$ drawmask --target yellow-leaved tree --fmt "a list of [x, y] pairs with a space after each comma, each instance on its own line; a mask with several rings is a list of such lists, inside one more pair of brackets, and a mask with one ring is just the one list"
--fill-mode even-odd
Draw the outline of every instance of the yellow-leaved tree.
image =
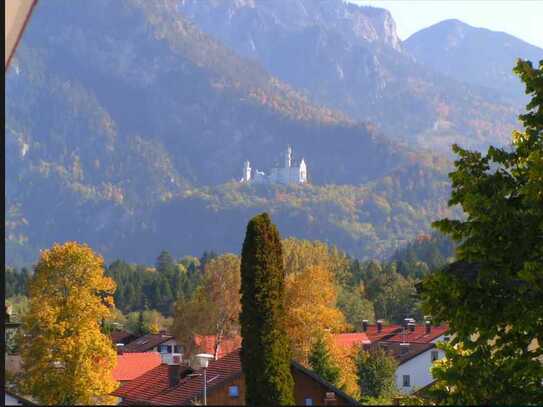
[[62, 245], [56, 244], [50, 249], [42, 252], [29, 286], [30, 308], [23, 321], [24, 336], [21, 345], [21, 354], [25, 373], [21, 383], [23, 392], [32, 396], [44, 405], [67, 405], [112, 404], [113, 398], [109, 395], [118, 385], [111, 375], [116, 362], [116, 354], [110, 339], [100, 331], [102, 321], [111, 316], [115, 286], [114, 281], [104, 275], [103, 259], [86, 245], [73, 242], [68, 242]]
[[348, 328], [344, 315], [336, 306], [336, 286], [332, 275], [329, 270], [321, 266], [312, 266], [299, 273], [288, 274], [286, 281], [285, 306], [287, 315], [286, 320], [286, 328], [290, 339], [293, 356], [297, 361], [307, 366], [309, 353], [314, 339], [327, 333], [340, 333]]

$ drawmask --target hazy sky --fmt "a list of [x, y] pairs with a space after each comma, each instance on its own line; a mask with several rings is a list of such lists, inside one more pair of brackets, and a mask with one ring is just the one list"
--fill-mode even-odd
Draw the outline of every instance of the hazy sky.
[[440, 21], [453, 18], [458, 19], [473, 26], [486, 28], [496, 31], [503, 31], [539, 47], [543, 48], [543, 0], [348, 0], [354, 3], [384, 8], [390, 11], [397, 25], [398, 35], [403, 40], [416, 31], [434, 24]]

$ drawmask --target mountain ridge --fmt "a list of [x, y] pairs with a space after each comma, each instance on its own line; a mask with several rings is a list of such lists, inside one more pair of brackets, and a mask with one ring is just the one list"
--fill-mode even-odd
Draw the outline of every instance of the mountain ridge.
[[[288, 218], [303, 226], [313, 218], [312, 234], [322, 236], [327, 231], [362, 256], [374, 250], [353, 241], [383, 242], [379, 250], [391, 250], [397, 243], [426, 230], [432, 217], [445, 206], [447, 186], [445, 171], [438, 158], [401, 148], [375, 131], [370, 124], [354, 123], [325, 108], [310, 104], [295, 90], [233, 54], [171, 12], [171, 2], [95, 1], [91, 5], [83, 2], [60, 8], [51, 3], [40, 3], [6, 78], [6, 255], [8, 264], [29, 264], [39, 250], [59, 241], [80, 240], [88, 243], [110, 260], [118, 256], [146, 261], [156, 254], [149, 248], [164, 241], [164, 245], [179, 243], [173, 252], [192, 253], [210, 249], [201, 231], [206, 230], [222, 250], [236, 239], [233, 223], [243, 225], [255, 211], [275, 210], [287, 234], [298, 235], [302, 230], [290, 228]], [[240, 178], [243, 160], [250, 159], [266, 169], [288, 143], [307, 160], [314, 186], [300, 192], [303, 197], [270, 191], [238, 191], [239, 185], [227, 182]], [[386, 216], [374, 219], [380, 231], [362, 240], [368, 226], [341, 233], [353, 218], [359, 224], [368, 223], [368, 214], [379, 214], [381, 206], [402, 215], [400, 221], [391, 222]], [[419, 176], [418, 171], [426, 173], [429, 192], [409, 193], [409, 188]], [[356, 198], [337, 204], [342, 188], [351, 188]], [[405, 177], [405, 189], [387, 176], [396, 173]], [[375, 182], [387, 191], [366, 197]], [[416, 210], [418, 196], [426, 203]], [[161, 233], [174, 224], [180, 229]], [[424, 197], [428, 194], [438, 199], [434, 203]], [[251, 95], [255, 88], [262, 91], [255, 97]], [[168, 206], [168, 220], [161, 216]], [[307, 209], [297, 207], [303, 200]], [[387, 200], [398, 200], [391, 207]]]
[[484, 149], [492, 142], [507, 143], [516, 123], [516, 114], [521, 108], [497, 97], [497, 91], [469, 85], [418, 64], [404, 48], [395, 31], [395, 24], [389, 12], [383, 9], [360, 6], [338, 0], [315, 2], [305, 0], [264, 2], [258, 1], [240, 3], [233, 0], [218, 2], [202, 2], [194, 0], [184, 0], [177, 3], [177, 10], [204, 31], [240, 54], [259, 62], [272, 74], [304, 92], [312, 101], [344, 112], [354, 119], [372, 122], [396, 141], [430, 148], [448, 153], [452, 141], [468, 147]]
[[520, 80], [511, 71], [517, 56], [536, 62], [543, 58], [543, 49], [505, 32], [492, 30], [482, 27], [475, 27], [457, 19], [448, 19], [420, 30], [412, 35], [403, 42], [404, 48], [423, 64], [438, 72], [470, 84], [487, 87], [498, 92], [519, 104], [526, 103], [527, 99], [524, 95]]

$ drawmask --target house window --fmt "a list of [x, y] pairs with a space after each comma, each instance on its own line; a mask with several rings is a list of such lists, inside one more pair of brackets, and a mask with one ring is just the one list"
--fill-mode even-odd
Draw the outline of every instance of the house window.
[[313, 404], [313, 400], [310, 398], [305, 398], [304, 401], [304, 405], [308, 406], [312, 406]]
[[410, 384], [410, 375], [403, 375], [403, 387], [408, 387], [412, 386]]
[[174, 353], [182, 353], [182, 347], [179, 345], [174, 345]]
[[172, 346], [170, 345], [160, 345], [159, 350], [160, 353], [172, 353]]
[[229, 395], [231, 398], [235, 398], [239, 397], [239, 387], [237, 386], [229, 386]]
[[433, 362], [438, 360], [439, 358], [439, 352], [436, 350], [432, 351], [431, 352], [431, 361]]

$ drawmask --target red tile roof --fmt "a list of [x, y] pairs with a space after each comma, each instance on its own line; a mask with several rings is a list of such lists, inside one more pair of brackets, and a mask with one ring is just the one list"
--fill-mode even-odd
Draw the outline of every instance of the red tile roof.
[[160, 365], [161, 363], [161, 358], [159, 352], [146, 352], [142, 353], [125, 353], [121, 355], [117, 355], [117, 363], [113, 371], [113, 376], [116, 381], [130, 381], [142, 375], [148, 371]]
[[122, 398], [129, 402], [145, 401], [150, 402], [150, 400], [168, 387], [168, 365], [162, 364], [145, 373], [137, 378], [123, 385], [113, 392], [112, 395]]
[[[177, 405], [190, 404], [190, 401], [201, 393], [203, 389], [203, 376], [191, 376], [181, 379], [176, 386], [169, 387], [168, 370], [168, 365], [163, 364], [147, 372], [136, 380], [126, 384], [111, 394], [131, 402], [145, 402], [146, 404]], [[230, 377], [234, 377], [241, 374], [241, 364], [238, 349], [220, 359], [210, 362], [206, 372], [208, 385], [208, 390], [212, 390], [213, 387]]]
[[[233, 338], [223, 338], [219, 347], [217, 358], [219, 359], [237, 349], [240, 348], [242, 339], [239, 335]], [[208, 335], [206, 336], [195, 336], [195, 345], [199, 348], [201, 352], [210, 354], [214, 354], [215, 348], [215, 341], [216, 337], [213, 335]]]
[[[169, 369], [168, 365], [161, 364], [133, 381], [126, 384], [111, 394], [123, 398], [123, 405], [132, 403], [152, 405], [189, 405], [193, 399], [201, 397], [203, 389], [203, 375], [187, 376], [181, 379], [177, 385], [170, 387], [168, 375]], [[220, 386], [225, 380], [237, 378], [242, 374], [240, 355], [240, 348], [219, 359], [210, 362], [207, 371], [208, 395], [216, 387]], [[358, 404], [355, 400], [322, 379], [293, 361], [292, 368], [300, 371], [325, 386], [336, 394], [348, 404]]]
[[366, 332], [365, 332], [371, 342], [380, 341], [378, 340], [383, 340], [401, 331], [402, 327], [400, 324], [383, 325], [381, 330], [382, 331], [378, 332], [376, 324], [367, 325], [369, 326]]
[[[204, 381], [202, 376], [191, 376], [181, 380], [177, 386], [169, 388], [151, 400], [153, 404], [169, 405], [190, 404], [191, 400], [202, 393]], [[207, 384], [208, 391], [212, 391], [213, 387], [222, 383], [227, 379], [239, 376], [242, 372], [239, 349], [215, 361], [210, 362], [206, 372], [208, 386]]]
[[371, 343], [366, 333], [362, 332], [355, 333], [343, 333], [334, 335], [334, 341], [337, 347], [349, 348], [356, 345], [361, 346], [359, 345], [367, 344]]
[[389, 341], [398, 342], [421, 343], [429, 343], [448, 332], [448, 325], [438, 326], [432, 326], [430, 333], [427, 334], [425, 325], [420, 324], [415, 326], [414, 333], [409, 330], [404, 333], [401, 331], [395, 335], [390, 337], [385, 340]]

